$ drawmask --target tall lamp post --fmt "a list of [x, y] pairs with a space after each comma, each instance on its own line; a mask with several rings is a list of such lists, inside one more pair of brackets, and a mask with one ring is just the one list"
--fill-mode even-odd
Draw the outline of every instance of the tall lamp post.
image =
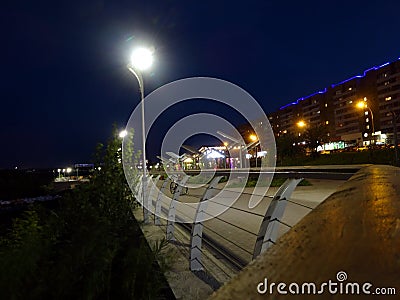
[[365, 96], [363, 100], [364, 101], [359, 101], [356, 106], [360, 109], [366, 109], [370, 112], [371, 116], [372, 132], [372, 136], [375, 133], [374, 122], [373, 112], [372, 111], [370, 107], [369, 108], [366, 102], [367, 102], [367, 98]]
[[[142, 190], [143, 202], [145, 198], [146, 182], [147, 182], [146, 175], [147, 170], [146, 159], [146, 149], [145, 126], [144, 93], [144, 85], [143, 78], [141, 72], [145, 70], [150, 68], [153, 62], [153, 52], [146, 48], [138, 48], [133, 51], [131, 58], [131, 62], [127, 66], [130, 72], [134, 74], [138, 81], [139, 85], [141, 100], [141, 105], [142, 127], [142, 153], [143, 165], [142, 164], [143, 171], [142, 186]], [[148, 221], [145, 213], [145, 222]]]
[[[258, 147], [256, 144], [255, 149], [255, 168], [257, 168], [258, 150], [257, 147]], [[258, 139], [256, 135], [255, 134], [251, 134], [249, 137], [249, 138], [253, 143], [257, 141]]]

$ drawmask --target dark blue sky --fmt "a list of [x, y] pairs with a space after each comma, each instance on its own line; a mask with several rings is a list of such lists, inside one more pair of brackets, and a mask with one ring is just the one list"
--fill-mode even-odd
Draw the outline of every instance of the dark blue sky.
[[[144, 75], [147, 93], [166, 83], [186, 77], [207, 76], [228, 80], [247, 90], [268, 113], [289, 102], [355, 75], [372, 66], [395, 60], [400, 56], [399, 19], [400, 3], [395, 1], [233, 1], [111, 1], [89, 0], [85, 1], [14, 1], [3, 5], [0, 12], [1, 60], [0, 167], [61, 167], [72, 163], [89, 161], [96, 143], [108, 139], [113, 121], [123, 128], [139, 99], [137, 83], [125, 67], [133, 45], [143, 42], [155, 46], [157, 60], [150, 74]], [[173, 123], [173, 116], [180, 117], [172, 110], [168, 119]], [[161, 122], [160, 132], [169, 124]], [[154, 136], [147, 151], [152, 152]], [[186, 113], [196, 110], [192, 106]]]

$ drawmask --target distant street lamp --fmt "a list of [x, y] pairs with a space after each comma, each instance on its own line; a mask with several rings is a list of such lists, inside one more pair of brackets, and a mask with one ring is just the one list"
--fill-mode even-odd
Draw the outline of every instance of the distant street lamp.
[[[131, 62], [126, 67], [134, 74], [138, 81], [139, 85], [141, 100], [142, 129], [142, 149], [143, 169], [142, 188], [143, 202], [145, 198], [146, 182], [147, 182], [146, 177], [147, 168], [146, 163], [146, 153], [145, 122], [144, 97], [144, 85], [143, 78], [141, 72], [145, 70], [150, 68], [153, 62], [153, 51], [149, 49], [141, 47], [134, 50], [131, 57]], [[145, 222], [147, 222], [146, 218], [147, 214], [145, 212]]]
[[364, 99], [360, 101], [356, 104], [357, 108], [362, 109], [366, 109], [370, 112], [371, 116], [372, 132], [372, 136], [375, 132], [374, 121], [373, 113], [372, 110], [368, 107], [367, 103], [367, 99], [365, 96]]
[[[301, 120], [296, 123], [296, 124], [299, 129], [303, 132], [304, 132], [304, 128], [308, 125], [307, 124], [305, 121]], [[301, 132], [299, 130], [298, 135], [299, 138], [301, 136]]]
[[[69, 178], [70, 175], [69, 175], [71, 173], [72, 169], [69, 167], [66, 169], [66, 171], [68, 175], [68, 178]], [[68, 180], [70, 180], [68, 179]]]
[[[255, 168], [257, 168], [258, 150], [257, 147], [258, 147], [256, 144], [255, 149]], [[249, 137], [249, 138], [252, 142], [256, 142], [258, 139], [256, 135], [255, 134], [251, 134]]]
[[221, 135], [221, 136], [230, 140], [239, 145], [240, 164], [240, 168], [242, 168], [243, 167], [242, 162], [242, 152], [243, 142], [239, 141], [239, 140], [228, 135], [220, 131], [217, 131], [217, 134]]
[[306, 125], [306, 124], [303, 120], [299, 120], [301, 121], [297, 122], [297, 126], [301, 128], [305, 127]]
[[127, 131], [126, 130], [122, 130], [121, 132], [120, 130], [119, 137], [123, 139], [127, 134]]

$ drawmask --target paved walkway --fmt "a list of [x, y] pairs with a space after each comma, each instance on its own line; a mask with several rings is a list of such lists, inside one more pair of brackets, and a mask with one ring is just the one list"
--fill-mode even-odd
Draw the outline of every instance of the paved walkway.
[[[249, 199], [252, 193], [261, 193], [262, 191], [251, 188], [245, 188], [244, 191], [233, 205], [221, 214], [204, 222], [204, 232], [215, 240], [246, 261], [251, 261], [256, 238], [264, 215], [271, 201], [271, 197], [275, 193], [278, 188], [269, 188], [267, 193], [270, 197], [264, 197], [260, 204], [253, 209], [248, 208]], [[311, 186], [298, 186], [293, 193], [289, 203], [287, 205], [282, 221], [288, 225], [293, 226], [298, 222], [315, 207], [335, 191], [345, 181], [333, 180], [324, 180], [310, 179]], [[199, 189], [189, 189], [189, 195], [183, 195], [179, 198], [179, 202], [176, 207], [176, 216], [178, 220], [183, 220], [191, 224], [194, 219], [197, 205], [206, 188]], [[231, 201], [225, 195], [231, 195], [232, 198], [238, 195], [239, 188], [229, 188], [230, 193], [224, 193], [225, 198], [217, 197], [208, 203], [207, 214], [211, 217], [216, 211], [220, 211], [222, 205], [230, 204]], [[162, 205], [165, 217], [171, 201], [172, 195], [168, 192], [163, 198]], [[280, 225], [278, 237], [282, 235], [289, 230], [289, 226]], [[224, 188], [224, 184], [219, 184], [214, 193], [217, 193]], [[162, 186], [160, 182], [157, 186]]]

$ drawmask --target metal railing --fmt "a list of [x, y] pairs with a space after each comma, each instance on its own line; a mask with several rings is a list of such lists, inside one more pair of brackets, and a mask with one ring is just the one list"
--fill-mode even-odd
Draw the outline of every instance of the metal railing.
[[[275, 174], [275, 177], [287, 177], [286, 181], [277, 189], [273, 195], [264, 195], [260, 209], [250, 209], [242, 204], [254, 194], [254, 190], [250, 192], [227, 187], [219, 181], [226, 175], [224, 171], [220, 171], [207, 185], [196, 189], [189, 189], [189, 193], [182, 195], [182, 190], [190, 176], [185, 176], [179, 180], [171, 179], [160, 180], [160, 175], [155, 178], [148, 177], [146, 182], [139, 178], [135, 196], [137, 200], [143, 207], [144, 223], [150, 223], [150, 211], [154, 212], [152, 215], [156, 226], [166, 225], [165, 235], [167, 240], [187, 247], [189, 269], [194, 272], [208, 274], [213, 274], [216, 268], [229, 279], [234, 273], [228, 271], [219, 264], [209, 265], [203, 261], [215, 261], [215, 257], [229, 266], [229, 270], [238, 271], [276, 242], [278, 237], [295, 225], [284, 219], [285, 210], [288, 205], [304, 210], [306, 214], [312, 210], [312, 206], [292, 200], [290, 196], [304, 177], [316, 178], [317, 172], [282, 172]], [[324, 175], [329, 174], [327, 178], [346, 179], [353, 175], [349, 172], [323, 172]], [[239, 198], [231, 205], [227, 205], [225, 200], [231, 195]], [[221, 207], [224, 211], [221, 215], [212, 214], [212, 207]], [[143, 182], [147, 183], [147, 196], [144, 200], [141, 186]], [[175, 229], [177, 225], [186, 233], [186, 237], [178, 236]], [[172, 181], [178, 184], [172, 195], [168, 187]], [[222, 197], [220, 191], [224, 191]]]

